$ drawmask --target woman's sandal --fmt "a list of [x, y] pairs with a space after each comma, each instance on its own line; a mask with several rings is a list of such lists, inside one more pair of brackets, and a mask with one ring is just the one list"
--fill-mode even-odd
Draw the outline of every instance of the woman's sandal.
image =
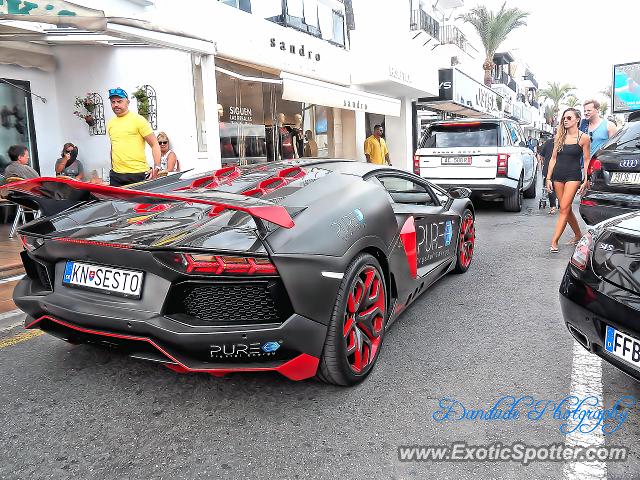
[[558, 253], [560, 248], [556, 247], [551, 246], [549, 251], [552, 253]]

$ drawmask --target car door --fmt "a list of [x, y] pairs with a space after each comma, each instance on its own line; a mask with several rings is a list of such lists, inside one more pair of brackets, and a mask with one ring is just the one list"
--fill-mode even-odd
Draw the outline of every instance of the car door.
[[439, 198], [426, 182], [413, 175], [393, 172], [378, 174], [375, 178], [389, 194], [399, 227], [405, 232], [415, 232], [416, 253], [415, 278], [420, 281], [434, 279], [448, 266], [455, 257], [459, 235], [460, 217], [446, 209]]
[[514, 122], [510, 121], [505, 124], [509, 132], [510, 142], [510, 153], [508, 177], [518, 180], [521, 172], [523, 175], [523, 187], [526, 188], [531, 182], [533, 178], [534, 156], [532, 151], [527, 148], [524, 138], [519, 126]]
[[533, 151], [528, 147], [525, 139], [524, 134], [520, 125], [516, 125], [516, 129], [518, 134], [518, 148], [521, 154], [523, 159], [524, 173], [524, 188], [526, 189], [530, 184], [533, 180], [534, 173], [535, 169], [535, 155]]

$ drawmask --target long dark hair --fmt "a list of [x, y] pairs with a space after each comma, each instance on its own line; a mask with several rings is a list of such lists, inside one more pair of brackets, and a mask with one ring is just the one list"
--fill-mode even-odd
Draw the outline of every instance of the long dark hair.
[[62, 157], [64, 157], [64, 155], [66, 152], [67, 148], [71, 147], [74, 148], [75, 148], [75, 146], [74, 144], [69, 142], [70, 143], [65, 143], [62, 149], [61, 156]]
[[554, 143], [559, 153], [563, 149], [564, 143], [566, 139], [567, 130], [564, 126], [564, 122], [563, 120], [566, 113], [570, 111], [574, 112], [579, 125], [581, 118], [581, 113], [575, 108], [567, 108], [562, 114], [560, 123], [558, 126], [556, 135]]

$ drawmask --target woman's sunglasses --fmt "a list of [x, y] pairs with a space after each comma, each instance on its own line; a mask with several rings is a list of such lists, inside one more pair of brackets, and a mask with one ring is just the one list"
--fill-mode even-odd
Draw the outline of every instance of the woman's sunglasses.
[[567, 116], [563, 118], [563, 122], [565, 120], [572, 120], [575, 118], [571, 116]]
[[169, 142], [167, 141], [159, 141], [158, 143], [161, 145], [168, 145]]
[[68, 153], [69, 154], [73, 152], [73, 149], [68, 149], [64, 151], [66, 152], [64, 153]]

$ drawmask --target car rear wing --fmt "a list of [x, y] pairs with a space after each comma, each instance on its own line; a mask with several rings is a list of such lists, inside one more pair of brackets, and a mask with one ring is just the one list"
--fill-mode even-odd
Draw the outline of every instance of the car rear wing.
[[79, 202], [97, 200], [119, 200], [149, 204], [157, 204], [181, 202], [213, 206], [216, 213], [226, 209], [246, 213], [259, 222], [266, 221], [288, 229], [293, 227], [294, 223], [289, 212], [285, 207], [254, 198], [212, 191], [208, 192], [183, 192], [179, 194], [150, 192], [146, 191], [88, 183], [66, 178], [41, 177], [4, 185], [0, 187], [0, 195], [7, 196], [11, 201], [11, 192], [18, 192], [32, 196], [52, 200], [59, 200]]

